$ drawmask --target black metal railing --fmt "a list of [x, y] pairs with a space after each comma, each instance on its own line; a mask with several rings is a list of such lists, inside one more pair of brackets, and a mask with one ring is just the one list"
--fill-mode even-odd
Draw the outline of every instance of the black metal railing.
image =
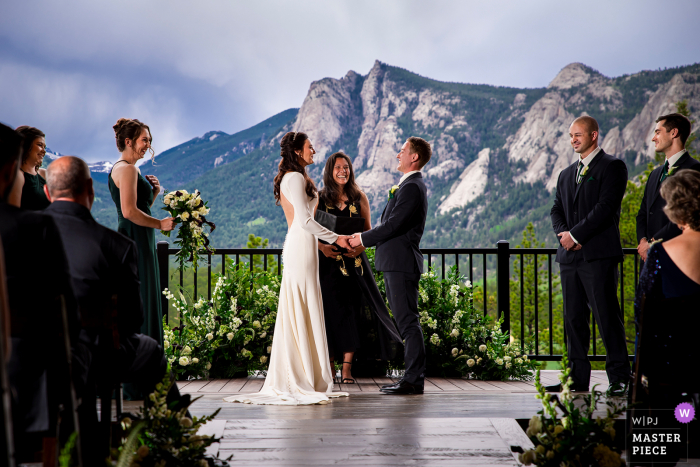
[[[553, 261], [557, 248], [510, 248], [508, 241], [497, 242], [496, 248], [453, 248], [449, 249], [431, 248], [422, 249], [428, 268], [435, 268], [443, 280], [452, 266], [474, 284], [479, 279], [481, 303], [484, 315], [491, 314], [495, 317], [503, 316], [502, 330], [511, 332], [513, 338], [518, 338], [523, 351], [527, 343], [535, 351], [529, 352], [529, 357], [541, 361], [560, 361], [562, 356], [556, 352], [554, 338], [554, 302], [561, 299], [561, 289], [554, 286], [554, 278], [558, 276], [558, 265]], [[225, 273], [226, 258], [235, 259], [235, 264], [253, 269], [256, 257], [262, 257], [262, 269], [267, 271], [269, 267], [268, 256], [276, 257], [276, 274], [282, 275], [282, 249], [240, 249], [217, 249], [213, 255], [206, 256], [206, 266], [201, 266], [195, 271], [187, 271], [193, 274], [193, 296], [201, 295], [198, 289], [198, 274], [206, 274], [206, 298], [212, 299], [212, 272]], [[622, 248], [626, 260], [620, 264], [618, 284], [621, 308], [624, 316], [627, 304], [624, 297], [633, 298], [640, 271], [638, 251], [634, 248]], [[157, 242], [161, 288], [169, 288], [170, 279], [171, 257], [180, 250], [170, 248], [168, 242]], [[526, 259], [528, 255], [532, 257], [530, 264], [534, 292], [531, 296], [534, 320], [530, 336], [526, 336], [525, 316], [526, 312]], [[591, 319], [591, 361], [605, 361], [605, 355], [598, 353], [599, 338], [596, 329], [595, 319]], [[512, 329], [511, 297], [514, 292], [519, 305], [519, 312], [520, 329]], [[630, 258], [633, 262], [633, 291], [625, 290], [625, 264]], [[488, 292], [490, 287], [495, 287], [495, 303], [491, 307]], [[161, 295], [163, 311], [168, 320], [168, 299]], [[541, 351], [540, 335], [546, 331], [547, 336], [545, 344], [545, 351]], [[546, 303], [541, 303], [539, 291], [545, 287]], [[179, 286], [184, 284], [183, 270], [179, 270]], [[540, 313], [546, 311], [544, 328], [540, 322]], [[540, 276], [544, 273], [546, 284], [540, 284]], [[563, 338], [562, 342], [566, 342], [566, 333], [562, 326]], [[635, 325], [628, 320], [626, 327]], [[213, 265], [220, 261], [220, 267]], [[541, 264], [546, 264], [546, 269], [542, 268]], [[519, 273], [513, 277], [515, 269]]]

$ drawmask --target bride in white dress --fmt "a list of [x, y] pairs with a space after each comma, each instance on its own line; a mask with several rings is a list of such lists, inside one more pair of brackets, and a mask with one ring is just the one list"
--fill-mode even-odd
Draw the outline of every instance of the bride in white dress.
[[333, 392], [333, 377], [331, 371], [326, 336], [322, 298], [318, 274], [318, 257], [317, 238], [350, 249], [346, 237], [337, 235], [315, 222], [314, 212], [319, 199], [313, 182], [306, 173], [305, 167], [313, 163], [314, 149], [306, 134], [301, 132], [289, 132], [281, 140], [281, 157], [279, 172], [275, 179], [275, 199], [282, 205], [289, 228], [285, 241], [282, 258], [284, 265], [269, 368], [263, 388], [259, 393], [234, 395], [223, 400], [231, 402], [278, 405], [293, 405], [326, 404], [331, 397], [348, 396], [346, 392]]

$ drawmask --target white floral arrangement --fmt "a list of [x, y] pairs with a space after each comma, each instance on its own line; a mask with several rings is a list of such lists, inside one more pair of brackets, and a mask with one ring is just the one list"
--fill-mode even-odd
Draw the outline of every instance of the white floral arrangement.
[[[214, 253], [209, 246], [208, 236], [215, 228], [215, 224], [206, 220], [206, 216], [210, 211], [198, 190], [193, 193], [189, 193], [185, 190], [177, 190], [173, 192], [165, 192], [163, 199], [165, 207], [161, 208], [175, 219], [175, 223], [180, 225], [175, 243], [181, 250], [175, 255], [182, 270], [188, 262], [196, 265], [201, 252]], [[208, 234], [204, 230], [204, 226], [208, 226], [210, 230]], [[170, 232], [161, 232], [166, 236], [170, 237]]]
[[179, 314], [179, 325], [171, 328], [164, 323], [164, 345], [166, 356], [173, 370], [180, 378], [227, 377], [267, 370], [278, 303], [280, 277], [271, 273], [263, 272], [251, 272], [245, 263], [238, 268], [230, 261], [225, 275], [219, 275], [210, 302], [201, 297], [189, 300], [181, 289], [175, 293], [167, 289], [163, 292]]

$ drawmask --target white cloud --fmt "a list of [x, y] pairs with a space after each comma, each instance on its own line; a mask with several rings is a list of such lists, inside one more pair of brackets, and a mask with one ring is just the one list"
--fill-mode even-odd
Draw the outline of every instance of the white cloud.
[[[239, 131], [278, 112], [301, 104], [311, 81], [328, 76], [341, 77], [350, 69], [366, 74], [376, 59], [440, 80], [527, 87], [545, 86], [564, 65], [579, 60], [610, 76], [700, 61], [700, 50], [684, 31], [691, 31], [700, 8], [693, 0], [660, 3], [651, 1], [567, 3], [555, 0], [478, 2], [458, 0], [411, 1], [395, 0], [294, 1], [237, 2], [220, 0], [188, 1], [183, 0], [102, 2], [91, 0], [44, 1], [34, 0], [4, 4], [0, 26], [0, 120], [13, 124], [31, 124], [42, 127], [59, 151], [79, 153], [87, 158], [115, 156], [111, 126], [118, 116], [141, 118], [152, 127], [157, 148], [162, 150], [210, 130]], [[658, 38], [659, 21], [653, 18], [667, 18], [673, 34]]]

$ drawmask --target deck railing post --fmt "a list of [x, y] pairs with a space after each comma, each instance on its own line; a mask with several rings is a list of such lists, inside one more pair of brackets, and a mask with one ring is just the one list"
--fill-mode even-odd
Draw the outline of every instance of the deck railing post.
[[509, 260], [509, 242], [504, 240], [497, 241], [497, 312], [503, 316], [502, 328], [503, 332], [510, 332], [510, 308], [509, 269], [510, 265]]
[[169, 287], [169, 256], [168, 251], [169, 247], [169, 243], [165, 241], [159, 241], [157, 244], [157, 258], [159, 269], [159, 276], [161, 289], [160, 294], [162, 313], [166, 319], [166, 323], [169, 323], [169, 303], [167, 298], [162, 293], [163, 290]]

